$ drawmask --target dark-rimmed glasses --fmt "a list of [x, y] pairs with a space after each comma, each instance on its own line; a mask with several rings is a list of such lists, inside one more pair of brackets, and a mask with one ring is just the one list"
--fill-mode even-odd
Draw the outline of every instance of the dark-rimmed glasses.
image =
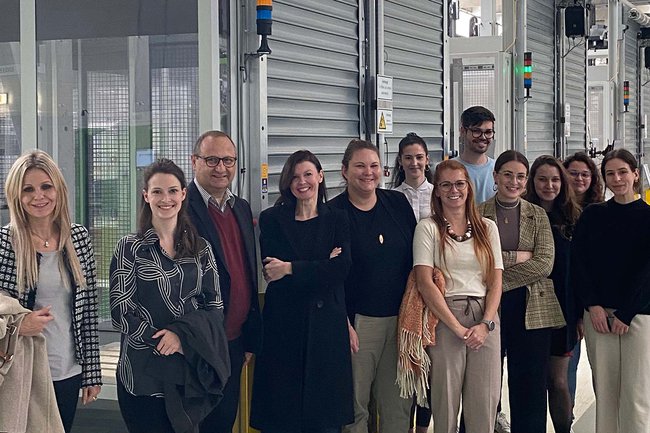
[[468, 180], [460, 180], [453, 182], [445, 181], [438, 184], [438, 186], [443, 192], [447, 192], [451, 191], [452, 187], [455, 187], [457, 191], [462, 191], [466, 189], [468, 184]]
[[479, 128], [466, 128], [467, 130], [471, 132], [473, 138], [479, 138], [483, 136], [487, 139], [489, 139], [493, 138], [495, 134], [495, 130], [491, 129], [484, 130]]
[[194, 155], [198, 158], [203, 159], [208, 167], [212, 168], [216, 167], [222, 162], [225, 167], [230, 168], [234, 166], [237, 160], [237, 157], [222, 157], [212, 156], [204, 157], [200, 155]]

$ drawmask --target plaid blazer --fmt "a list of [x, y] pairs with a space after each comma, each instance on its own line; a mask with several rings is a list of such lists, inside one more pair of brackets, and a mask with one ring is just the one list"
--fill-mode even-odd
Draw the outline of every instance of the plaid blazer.
[[[520, 218], [520, 226], [518, 251], [532, 251], [533, 257], [525, 262], [516, 264], [516, 251], [503, 251], [503, 291], [506, 292], [515, 288], [526, 286], [528, 291], [525, 319], [526, 329], [536, 329], [552, 327], [561, 327], [567, 325], [555, 293], [552, 280], [548, 278], [552, 270], [554, 261], [554, 242], [551, 227], [545, 211], [540, 207], [521, 199]], [[496, 203], [494, 197], [479, 205], [479, 211], [483, 216], [496, 222]]]
[[[78, 286], [73, 287], [72, 314], [72, 324], [75, 349], [75, 356], [82, 368], [82, 388], [102, 384], [101, 377], [100, 357], [98, 327], [98, 307], [96, 285], [96, 269], [93, 249], [87, 229], [81, 225], [71, 224], [71, 236], [74, 249], [80, 263], [82, 272], [86, 279], [87, 288], [82, 288]], [[9, 226], [0, 228], [0, 291], [5, 293], [18, 300], [23, 307], [33, 310], [36, 297], [37, 287], [30, 288], [19, 294], [16, 288], [16, 274], [15, 255], [11, 241]], [[65, 251], [63, 253], [66, 269], [70, 272]], [[75, 280], [70, 276], [70, 282]]]

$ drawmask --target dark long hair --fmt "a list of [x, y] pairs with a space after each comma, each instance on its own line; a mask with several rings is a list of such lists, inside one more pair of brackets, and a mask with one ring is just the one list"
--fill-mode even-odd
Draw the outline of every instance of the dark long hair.
[[[320, 162], [314, 154], [308, 150], [298, 150], [289, 156], [283, 167], [280, 177], [279, 184], [280, 196], [275, 204], [290, 204], [295, 206], [297, 199], [291, 191], [291, 185], [295, 171], [296, 166], [303, 162], [309, 162], [313, 164], [319, 173], [323, 170]], [[323, 181], [319, 184], [318, 191], [318, 203], [325, 203], [327, 200], [327, 194], [325, 180], [323, 177]]]
[[524, 199], [534, 204], [541, 206], [541, 200], [535, 189], [534, 179], [538, 169], [544, 165], [548, 165], [557, 168], [560, 174], [561, 184], [560, 190], [558, 195], [554, 200], [553, 207], [549, 215], [550, 224], [558, 228], [561, 234], [567, 238], [571, 238], [574, 226], [576, 223], [580, 214], [580, 208], [569, 182], [569, 176], [565, 168], [555, 157], [548, 155], [542, 155], [535, 160], [530, 169], [530, 174], [528, 178], [526, 192]]
[[472, 226], [474, 243], [474, 250], [483, 270], [484, 282], [490, 282], [494, 272], [495, 260], [490, 242], [490, 238], [487, 225], [483, 220], [475, 204], [473, 185], [465, 166], [456, 160], [446, 160], [439, 163], [435, 168], [433, 179], [434, 189], [432, 193], [431, 204], [431, 216], [437, 227], [441, 238], [445, 239], [438, 244], [440, 256], [444, 258], [444, 252], [447, 243], [451, 244], [451, 239], [447, 232], [447, 223], [444, 218], [441, 198], [437, 196], [436, 191], [439, 187], [441, 173], [446, 170], [452, 171], [457, 170], [462, 172], [464, 177], [467, 182], [467, 195], [465, 203], [465, 214]]
[[[200, 238], [195, 228], [190, 221], [187, 212], [187, 197], [182, 203], [178, 216], [177, 223], [174, 234], [174, 241], [177, 257], [188, 257], [197, 255], [204, 246], [200, 241]], [[172, 161], [165, 158], [161, 158], [149, 165], [145, 170], [143, 174], [143, 189], [147, 190], [150, 179], [156, 174], [160, 173], [172, 175], [177, 178], [183, 190], [188, 186], [183, 171]], [[144, 199], [142, 195], [141, 202], [138, 229], [138, 235], [143, 236], [152, 226], [152, 214], [150, 205]]]
[[[423, 139], [414, 132], [410, 132], [398, 143], [398, 153], [395, 160], [391, 181], [393, 188], [402, 184], [405, 180], [405, 172], [401, 163], [401, 159], [405, 147], [411, 145], [419, 145], [423, 148], [425, 155], [429, 154], [427, 145]], [[433, 183], [433, 174], [428, 164], [427, 163], [424, 173], [425, 177], [428, 182]]]
[[591, 181], [590, 185], [584, 194], [580, 206], [583, 208], [590, 204], [602, 202], [604, 198], [603, 180], [593, 160], [585, 152], [577, 152], [564, 160], [563, 165], [568, 170], [571, 163], [575, 161], [582, 162], [586, 164], [591, 174]]

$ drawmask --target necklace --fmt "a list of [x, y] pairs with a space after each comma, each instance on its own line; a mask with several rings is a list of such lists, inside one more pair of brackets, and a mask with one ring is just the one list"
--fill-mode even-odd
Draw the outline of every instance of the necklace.
[[36, 233], [32, 231], [31, 234], [36, 237], [43, 242], [43, 246], [46, 248], [50, 247], [49, 246], [49, 241], [52, 237], [52, 235], [48, 236], [46, 239], [42, 237]]
[[464, 235], [459, 235], [455, 233], [451, 227], [451, 224], [445, 218], [447, 232], [450, 237], [455, 240], [459, 242], [463, 242], [471, 238], [472, 234], [472, 226], [469, 220], [467, 222], [467, 229]]
[[520, 203], [520, 201], [518, 198], [514, 205], [505, 205], [499, 201], [499, 200], [495, 195], [495, 200], [496, 202], [501, 208], [511, 210], [509, 209], [514, 209], [518, 207]]

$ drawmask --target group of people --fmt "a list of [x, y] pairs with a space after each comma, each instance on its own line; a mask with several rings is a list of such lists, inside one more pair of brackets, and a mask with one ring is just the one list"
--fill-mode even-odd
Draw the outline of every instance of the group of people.
[[[400, 141], [390, 190], [379, 187], [383, 173], [379, 149], [367, 140], [352, 140], [341, 160], [345, 191], [329, 201], [322, 165], [312, 151], [298, 150], [287, 159], [280, 176], [278, 201], [259, 215], [259, 258], [250, 206], [229, 189], [237, 168], [237, 149], [229, 136], [216, 130], [200, 135], [192, 151], [193, 181], [187, 182], [181, 169], [171, 160], [160, 159], [145, 169], [138, 230], [118, 241], [110, 266], [110, 303], [113, 326], [122, 333], [116, 388], [121, 412], [129, 432], [231, 432], [238, 410], [241, 370], [256, 353], [250, 425], [266, 433], [366, 433], [377, 411], [379, 433], [425, 432], [433, 415], [435, 433], [456, 433], [462, 406], [461, 432], [492, 433], [503, 419], [500, 408], [503, 361], [507, 358], [511, 427], [513, 433], [545, 433], [548, 406], [556, 433], [571, 432], [579, 340], [585, 335], [597, 400], [597, 433], [638, 433], [650, 431], [650, 367], [650, 260], [636, 246], [650, 242], [650, 207], [635, 196], [640, 173], [634, 155], [620, 148], [605, 155], [599, 171], [590, 157], [580, 152], [563, 161], [543, 155], [530, 165], [524, 154], [509, 149], [494, 159], [486, 155], [495, 133], [493, 113], [482, 107], [471, 107], [461, 115], [461, 156], [431, 167], [425, 140], [412, 132]], [[43, 421], [58, 426], [40, 431], [70, 432], [80, 389], [84, 405], [96, 399], [101, 387], [94, 257], [87, 230], [69, 220], [67, 189], [61, 173], [47, 153], [35, 150], [19, 158], [9, 172], [5, 187], [11, 222], [0, 231], [0, 318], [14, 318], [0, 323], [0, 343], [8, 340], [7, 323], [24, 339], [46, 337], [48, 374], [34, 379], [48, 384], [58, 413]], [[420, 334], [427, 337], [426, 360], [418, 359], [428, 378], [426, 402], [403, 397], [398, 362], [403, 344], [399, 332], [407, 309], [401, 308], [408, 282], [413, 282], [423, 307]], [[267, 286], [262, 313], [258, 305], [258, 257]], [[0, 372], [8, 383], [11, 359], [4, 352]], [[602, 178], [614, 197], [604, 201]]]

